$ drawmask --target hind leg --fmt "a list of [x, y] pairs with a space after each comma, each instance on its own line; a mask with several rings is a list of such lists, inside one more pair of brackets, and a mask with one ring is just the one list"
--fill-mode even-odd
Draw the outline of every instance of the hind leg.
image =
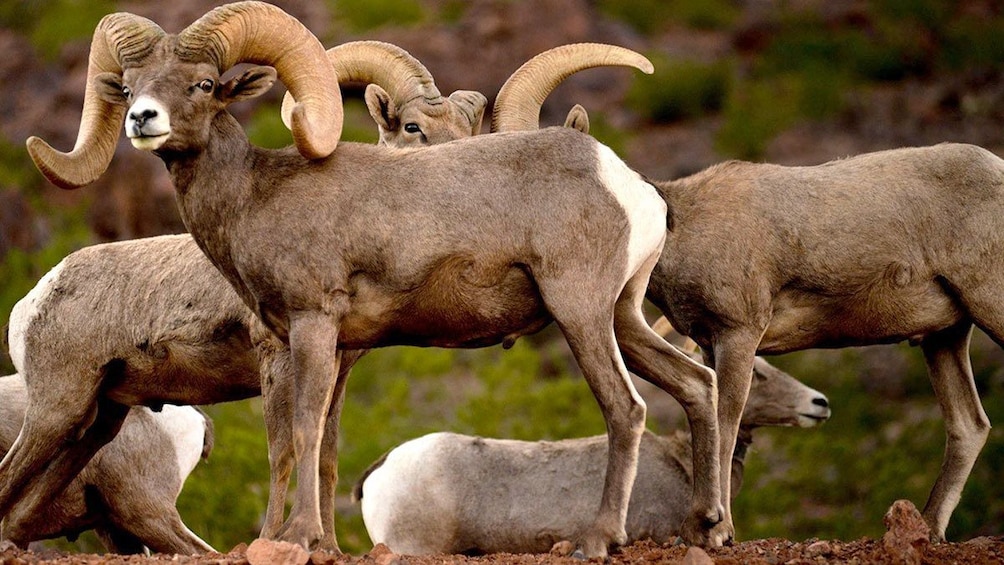
[[[628, 503], [637, 468], [639, 446], [645, 423], [645, 404], [634, 388], [616, 344], [613, 328], [613, 293], [606, 289], [587, 288], [585, 281], [595, 281], [592, 273], [581, 273], [564, 280], [567, 284], [557, 281], [537, 281], [545, 303], [566, 338], [588, 384], [597, 400], [606, 421], [609, 445], [606, 477], [598, 511], [591, 525], [574, 540], [580, 553], [588, 557], [601, 557], [607, 555], [608, 548], [626, 543], [625, 523]], [[596, 298], [605, 296], [611, 297], [605, 300]]]
[[[28, 402], [21, 431], [0, 463], [0, 518], [6, 517], [30, 490], [37, 490], [36, 485], [41, 478], [56, 472], [48, 465], [76, 441], [97, 417], [96, 387], [86, 389], [82, 387], [56, 394], [53, 389], [42, 386], [34, 391], [28, 389]], [[66, 477], [64, 482], [68, 482], [73, 477]]]
[[661, 388], [680, 402], [686, 412], [692, 433], [694, 493], [691, 511], [682, 528], [681, 535], [688, 544], [709, 545], [721, 545], [732, 533], [731, 526], [712, 529], [723, 520], [725, 512], [720, 500], [720, 472], [716, 382], [714, 372], [698, 364], [657, 335], [645, 321], [641, 308], [647, 285], [647, 277], [638, 275], [629, 281], [617, 302], [614, 321], [617, 340], [630, 370]]
[[926, 336], [921, 345], [927, 364], [931, 382], [941, 407], [946, 429], [946, 448], [941, 470], [922, 514], [930, 527], [932, 541], [943, 541], [949, 520], [960, 499], [964, 485], [989, 435], [990, 422], [983, 408], [975, 385], [970, 363], [969, 352], [972, 324], [963, 323], [934, 334]]
[[97, 404], [97, 413], [93, 423], [88, 427], [79, 440], [62, 447], [61, 451], [53, 458], [46, 469], [35, 480], [30, 482], [23, 495], [7, 516], [4, 525], [5, 534], [16, 543], [21, 539], [27, 539], [31, 536], [31, 531], [23, 531], [21, 525], [30, 523], [34, 516], [44, 513], [45, 508], [80, 472], [98, 450], [110, 441], [118, 432], [130, 408], [105, 398], [99, 398]]

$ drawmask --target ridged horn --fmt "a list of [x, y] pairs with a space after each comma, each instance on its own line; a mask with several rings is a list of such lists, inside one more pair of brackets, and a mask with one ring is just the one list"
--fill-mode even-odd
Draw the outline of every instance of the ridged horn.
[[[379, 41], [353, 41], [328, 49], [326, 53], [340, 83], [350, 82], [373, 83], [378, 85], [388, 92], [395, 103], [400, 104], [420, 97], [430, 104], [442, 104], [445, 100], [434, 83], [432, 75], [423, 64], [405, 50], [395, 45]], [[290, 128], [290, 117], [296, 98], [288, 91], [283, 98], [281, 112], [282, 120], [286, 127]]]
[[649, 75], [655, 70], [652, 64], [645, 56], [629, 49], [613, 45], [594, 43], [579, 43], [555, 47], [536, 56], [525, 63], [508, 78], [497, 95], [493, 111], [491, 127], [491, 132], [508, 131], [535, 130], [539, 128], [539, 116], [541, 107], [545, 99], [561, 82], [574, 73], [591, 67], [616, 65], [633, 67]]
[[27, 150], [36, 166], [50, 182], [63, 189], [73, 189], [92, 183], [106, 170], [113, 156], [126, 109], [125, 98], [120, 105], [109, 101], [98, 94], [98, 76], [105, 73], [122, 74], [123, 65], [143, 59], [165, 35], [164, 31], [152, 21], [129, 13], [114, 13], [104, 17], [96, 28], [92, 38], [81, 120], [74, 148], [68, 153], [59, 152], [40, 138], [33, 136], [26, 140]]
[[249, 63], [269, 65], [275, 68], [279, 78], [294, 95], [298, 102], [291, 114], [292, 134], [298, 150], [307, 159], [325, 158], [334, 151], [341, 134], [343, 116], [341, 97], [336, 77], [320, 42], [303, 24], [276, 6], [262, 2], [246, 1], [224, 5], [210, 11], [179, 34], [176, 54], [183, 59], [197, 61], [209, 59], [222, 73], [239, 63]]
[[[652, 324], [652, 329], [658, 334], [665, 339], [669, 338], [674, 334], [678, 334], [678, 333], [665, 316], [661, 316]], [[697, 351], [698, 347], [697, 343], [687, 336], [684, 342], [680, 347], [681, 350], [688, 353], [692, 353]]]

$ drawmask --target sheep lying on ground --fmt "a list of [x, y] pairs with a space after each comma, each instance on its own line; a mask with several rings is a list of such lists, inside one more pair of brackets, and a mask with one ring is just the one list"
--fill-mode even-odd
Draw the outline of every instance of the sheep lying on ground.
[[[300, 23], [271, 4], [244, 2], [218, 7], [175, 36], [148, 20], [127, 13], [106, 16], [95, 31], [78, 151], [61, 154], [37, 138], [28, 139], [28, 149], [40, 171], [59, 186], [70, 188], [89, 183], [109, 165], [121, 122], [135, 147], [153, 152], [165, 162], [175, 186], [181, 215], [197, 243], [260, 319], [290, 347], [294, 370], [294, 443], [297, 460], [297, 487], [292, 511], [278, 537], [312, 548], [323, 536], [319, 495], [320, 453], [325, 427], [336, 426], [343, 385], [337, 384], [342, 350], [397, 345], [474, 347], [510, 342], [555, 321], [565, 336], [609, 426], [608, 470], [594, 521], [574, 537], [583, 554], [598, 557], [626, 539], [624, 525], [644, 422], [645, 406], [629, 380], [628, 367], [676, 397], [684, 406], [693, 432], [695, 479], [693, 503], [681, 533], [690, 542], [717, 546], [732, 535], [732, 523], [722, 522], [714, 373], [665, 343], [643, 320], [642, 303], [649, 276], [666, 236], [666, 207], [653, 187], [596, 140], [568, 128], [474, 137], [416, 150], [338, 142], [341, 130], [341, 103], [323, 47]], [[226, 106], [270, 89], [278, 73], [298, 101], [291, 120], [295, 149], [269, 150], [253, 146]], [[276, 68], [256, 66], [227, 82], [220, 76], [239, 62], [268, 63]]]
[[[186, 478], [200, 459], [208, 456], [212, 446], [212, 423], [204, 414], [192, 407], [165, 406], [162, 412], [153, 412], [146, 408], [134, 408], [128, 414], [117, 437], [101, 449], [80, 473], [51, 503], [42, 513], [22, 522], [15, 537], [0, 529], [1, 537], [22, 546], [32, 541], [65, 536], [73, 540], [83, 531], [93, 529], [108, 550], [117, 553], [142, 553], [145, 547], [155, 552], [187, 554], [210, 551], [211, 547], [186, 527], [176, 509], [175, 503]], [[6, 453], [20, 431], [27, 404], [24, 380], [18, 375], [0, 377], [0, 452]]]
[[[584, 494], [599, 489], [604, 479], [606, 436], [547, 442], [532, 442], [481, 438], [450, 433], [433, 433], [407, 442], [395, 448], [369, 467], [353, 492], [361, 502], [364, 522], [373, 543], [385, 543], [393, 552], [406, 554], [509, 553], [546, 552], [556, 543], [582, 528], [595, 508], [596, 500]], [[664, 438], [648, 432], [643, 435], [637, 476], [631, 496], [626, 523], [628, 542], [649, 538], [659, 543], [673, 541], [679, 534], [693, 488], [690, 440], [688, 433], [680, 431]], [[732, 459], [732, 496], [740, 489], [746, 452], [756, 427], [769, 425], [811, 427], [825, 420], [831, 415], [826, 397], [757, 357], [750, 397], [743, 415], [739, 444]]]
[[[974, 383], [968, 347], [974, 325], [1000, 344], [1004, 343], [1004, 159], [973, 145], [947, 143], [929, 147], [896, 149], [869, 153], [806, 168], [734, 161], [719, 164], [686, 178], [655, 183], [671, 212], [666, 244], [652, 275], [647, 295], [677, 329], [698, 342], [718, 376], [722, 461], [732, 452], [756, 353], [775, 354], [810, 348], [832, 348], [908, 341], [921, 347], [946, 426], [946, 450], [941, 469], [923, 511], [933, 541], [941, 541], [974, 464], [987, 439], [991, 427]], [[493, 116], [491, 131], [536, 130], [539, 117], [534, 113], [510, 108]], [[579, 105], [569, 113], [565, 124], [587, 132], [589, 118]], [[721, 466], [722, 501], [728, 512], [729, 466]]]

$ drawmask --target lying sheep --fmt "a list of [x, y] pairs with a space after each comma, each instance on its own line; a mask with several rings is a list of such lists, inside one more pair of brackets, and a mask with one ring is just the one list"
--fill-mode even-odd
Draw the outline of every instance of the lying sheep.
[[[145, 547], [154, 552], [187, 554], [212, 551], [211, 547], [186, 527], [177, 511], [175, 503], [185, 480], [200, 459], [208, 457], [213, 443], [212, 422], [200, 411], [191, 407], [165, 406], [162, 412], [154, 412], [146, 408], [136, 408], [130, 411], [115, 439], [101, 449], [81, 472], [52, 502], [45, 511], [20, 524], [16, 538], [3, 531], [0, 537], [21, 545], [32, 541], [66, 536], [72, 540], [82, 532], [93, 529], [108, 550], [117, 553], [142, 553]], [[6, 453], [19, 433], [27, 405], [27, 397], [23, 378], [19, 374], [0, 378], [0, 452]]]
[[[384, 543], [395, 553], [414, 554], [538, 553], [545, 552], [586, 525], [598, 502], [585, 494], [601, 488], [607, 447], [605, 436], [556, 441], [532, 442], [481, 438], [450, 433], [434, 433], [406, 442], [390, 451], [367, 470], [353, 492], [361, 502], [363, 519], [373, 543]], [[626, 524], [628, 542], [649, 538], [659, 543], [675, 540], [689, 508], [693, 482], [689, 433], [679, 431], [663, 438], [647, 431], [642, 438], [638, 472], [630, 500]], [[740, 440], [732, 460], [732, 496], [736, 495], [742, 483], [744, 460], [755, 428], [766, 425], [812, 427], [829, 418], [830, 411], [826, 397], [757, 357], [750, 397], [743, 415]]]
[[[681, 533], [690, 542], [718, 546], [733, 533], [721, 504], [714, 373], [668, 345], [646, 325], [641, 308], [650, 273], [665, 241], [667, 207], [654, 188], [597, 140], [567, 128], [469, 138], [416, 150], [340, 142], [342, 105], [323, 46], [300, 22], [265, 2], [240, 2], [216, 8], [177, 34], [168, 34], [151, 21], [125, 12], [105, 17], [94, 32], [78, 149], [62, 154], [33, 136], [26, 144], [36, 166], [56, 185], [69, 189], [88, 184], [108, 167], [122, 123], [134, 147], [155, 153], [166, 164], [176, 190], [180, 212], [195, 241], [264, 324], [291, 348], [297, 485], [291, 514], [276, 537], [310, 548], [322, 540], [320, 454], [327, 428], [336, 427], [343, 386], [339, 381], [340, 351], [397, 345], [471, 347], [509, 343], [554, 321], [565, 336], [609, 426], [608, 473], [593, 522], [574, 538], [584, 555], [600, 557], [626, 539], [624, 524], [644, 423], [645, 405], [628, 377], [628, 368], [674, 396], [683, 404], [693, 432], [695, 477], [692, 507]], [[271, 150], [254, 147], [226, 106], [264, 93], [279, 76], [297, 99], [291, 121], [295, 147]], [[224, 73], [240, 62], [259, 64], [233, 79], [223, 80]]]

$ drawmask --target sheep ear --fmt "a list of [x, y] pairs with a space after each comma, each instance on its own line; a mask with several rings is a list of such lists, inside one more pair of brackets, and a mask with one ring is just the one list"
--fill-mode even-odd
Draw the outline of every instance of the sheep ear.
[[394, 131], [400, 122], [395, 105], [389, 94], [381, 87], [372, 83], [367, 86], [364, 94], [364, 98], [368, 109], [371, 116], [384, 131]]
[[569, 111], [565, 121], [564, 126], [579, 130], [583, 133], [589, 134], [589, 119], [586, 110], [581, 105], [577, 104]]
[[486, 97], [478, 91], [459, 90], [452, 93], [449, 98], [463, 113], [469, 122], [475, 135], [480, 132], [484, 112], [488, 102]]
[[241, 75], [225, 83], [220, 90], [220, 97], [227, 104], [241, 100], [249, 99], [262, 95], [270, 89], [277, 79], [277, 73], [274, 68], [267, 66], [257, 66], [249, 69]]
[[94, 81], [97, 88], [96, 91], [103, 100], [110, 103], [126, 105], [128, 101], [122, 91], [123, 86], [122, 82], [122, 78], [119, 74], [110, 72], [99, 74], [95, 76]]

